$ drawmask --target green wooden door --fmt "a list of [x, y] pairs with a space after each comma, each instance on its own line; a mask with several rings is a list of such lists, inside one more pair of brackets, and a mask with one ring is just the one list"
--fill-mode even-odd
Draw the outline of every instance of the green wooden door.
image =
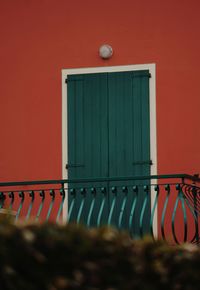
[[[68, 94], [68, 163], [67, 167], [69, 179], [108, 177], [116, 177], [142, 175], [150, 175], [150, 135], [149, 112], [149, 71], [135, 71], [133, 72], [105, 73], [74, 75], [68, 76], [67, 82]], [[95, 225], [97, 220], [98, 213], [100, 209], [103, 197], [100, 191], [103, 186], [108, 192], [101, 221], [106, 223], [108, 218], [113, 199], [113, 195], [110, 190], [112, 186], [118, 186], [119, 188], [123, 185], [130, 186], [134, 184], [127, 181], [125, 185], [120, 182], [110, 183], [106, 183], [85, 184], [84, 187], [96, 186], [97, 190], [94, 212], [91, 224]], [[135, 232], [138, 232], [139, 217], [145, 194], [141, 193], [140, 195], [134, 220]], [[111, 223], [117, 226], [118, 214], [122, 201], [122, 195], [119, 190], [115, 207], [115, 213], [112, 217]], [[127, 228], [133, 194], [131, 192], [128, 197], [127, 209], [123, 219], [122, 226]], [[91, 202], [91, 195], [86, 193], [84, 209], [81, 215], [81, 221], [85, 222]], [[77, 193], [76, 204], [76, 209], [70, 220], [75, 220], [81, 204], [81, 193]], [[150, 199], [149, 202], [149, 212], [147, 211], [145, 219], [148, 221], [150, 212]], [[83, 187], [83, 184], [79, 184], [75, 187]], [[69, 195], [69, 205], [71, 198]]]

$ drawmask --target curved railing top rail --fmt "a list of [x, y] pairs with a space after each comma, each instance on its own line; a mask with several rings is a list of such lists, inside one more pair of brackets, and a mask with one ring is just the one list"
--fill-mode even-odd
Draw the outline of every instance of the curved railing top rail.
[[74, 183], [80, 183], [99, 182], [103, 182], [108, 181], [106, 182], [113, 181], [130, 181], [128, 180], [134, 181], [163, 179], [181, 179], [183, 183], [186, 179], [187, 180], [194, 182], [200, 183], [200, 179], [198, 174], [193, 175], [185, 174], [169, 174], [167, 175], [161, 175], [141, 176], [134, 176], [122, 177], [98, 178], [92, 178], [74, 179], [68, 180], [70, 179], [50, 180], [29, 181], [5, 182], [0, 182], [0, 187], [13, 186], [34, 185], [57, 184]]

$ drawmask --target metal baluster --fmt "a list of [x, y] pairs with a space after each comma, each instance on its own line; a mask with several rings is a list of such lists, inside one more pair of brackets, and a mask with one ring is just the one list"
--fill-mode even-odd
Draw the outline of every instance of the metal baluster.
[[180, 200], [179, 193], [179, 189], [180, 185], [178, 183], [176, 186], [176, 189], [178, 192], [175, 203], [172, 215], [172, 232], [174, 240], [178, 245], [179, 243], [176, 235], [175, 228], [175, 219], [178, 206], [179, 200]]
[[141, 212], [139, 221], [140, 237], [143, 237], [143, 220], [146, 207], [148, 198], [149, 190], [149, 186], [144, 186], [144, 189], [143, 187], [145, 194], [146, 192], [145, 197], [143, 203], [142, 209]]
[[199, 242], [199, 238], [198, 229], [198, 215], [197, 211], [195, 214], [195, 208], [193, 208], [187, 198], [186, 197], [185, 202], [190, 210], [191, 213], [194, 219], [195, 227], [195, 233], [194, 237], [190, 240], [190, 243], [194, 243], [195, 239], [198, 245]]
[[48, 221], [53, 207], [55, 199], [55, 191], [54, 190], [50, 190], [50, 195], [52, 199], [51, 200], [51, 201], [48, 212], [46, 217], [46, 221]]
[[44, 205], [45, 195], [45, 191], [43, 190], [39, 192], [39, 194], [42, 199], [36, 216], [36, 220], [37, 222], [39, 218], [42, 211]]
[[76, 191], [73, 187], [73, 189], [70, 189], [70, 194], [72, 195], [73, 199], [72, 199], [68, 214], [68, 221], [70, 221], [71, 217], [75, 202], [76, 195]]
[[176, 243], [179, 244], [176, 234], [175, 229], [175, 218], [178, 206], [179, 200], [181, 203], [181, 205], [183, 213], [184, 229], [184, 242], [188, 241], [187, 240], [187, 216], [185, 207], [184, 203], [184, 199], [182, 190], [180, 184], [178, 184], [176, 185], [176, 189], [178, 192], [178, 196], [177, 196], [173, 212], [172, 219], [172, 229], [173, 237]]
[[132, 226], [134, 214], [136, 206], [136, 205], [138, 198], [138, 186], [133, 186], [133, 192], [135, 193], [135, 197], [133, 201], [130, 213], [129, 222], [129, 231], [131, 236], [133, 236], [132, 230]]
[[93, 197], [90, 207], [87, 220], [87, 226], [90, 227], [91, 216], [92, 216], [93, 211], [96, 198], [96, 190], [93, 186], [91, 189], [91, 193], [93, 196]]
[[19, 218], [20, 213], [23, 206], [24, 200], [24, 193], [22, 190], [20, 193], [19, 191], [19, 196], [21, 199], [20, 203], [16, 216], [15, 220], [17, 221]]
[[184, 185], [184, 189], [185, 195], [187, 199], [194, 208], [197, 212], [198, 210], [196, 201], [194, 204], [194, 200], [193, 189], [194, 187], [190, 185]]
[[101, 188], [101, 193], [103, 193], [103, 198], [99, 212], [97, 219], [97, 226], [99, 227], [101, 222], [101, 218], [103, 211], [106, 199], [106, 188], [104, 187]]
[[82, 211], [85, 203], [86, 192], [85, 188], [81, 188], [80, 193], [81, 191], [82, 199], [81, 204], [78, 212], [77, 219], [77, 223], [79, 223], [81, 218]]
[[124, 196], [122, 204], [120, 211], [120, 213], [118, 223], [118, 227], [121, 228], [122, 220], [124, 212], [125, 207], [126, 205], [128, 193], [128, 189], [127, 186], [123, 186], [122, 189], [123, 194], [124, 192]]
[[5, 194], [2, 192], [0, 192], [0, 209], [3, 208], [5, 199]]
[[[196, 240], [197, 244], [199, 244], [199, 231], [198, 216], [197, 203], [198, 205], [197, 192], [197, 191], [195, 187], [193, 187], [192, 192], [193, 198], [194, 208], [195, 224], [195, 237], [194, 237]], [[187, 199], [186, 200], [187, 202]]]
[[32, 209], [34, 201], [35, 196], [34, 191], [30, 191], [29, 196], [31, 197], [31, 201], [27, 212], [26, 219], [27, 221], [30, 217], [30, 216]]
[[65, 197], [65, 191], [63, 187], [61, 190], [60, 188], [60, 194], [62, 197], [62, 198], [59, 209], [57, 214], [56, 221], [57, 223], [60, 217], [61, 212], [63, 208]]
[[114, 197], [112, 202], [111, 207], [108, 218], [108, 225], [112, 225], [111, 224], [112, 217], [116, 202], [117, 193], [117, 189], [116, 187], [112, 187], [111, 190], [112, 194], [113, 192]]
[[154, 188], [155, 192], [156, 192], [156, 196], [154, 202], [154, 204], [152, 210], [150, 221], [150, 226], [151, 234], [153, 238], [154, 239], [155, 239], [153, 229], [153, 224], [155, 212], [156, 209], [158, 204], [159, 191], [159, 187], [157, 184]]
[[14, 200], [14, 192], [9, 192], [9, 194], [8, 195], [11, 200], [10, 202], [9, 209], [11, 211], [12, 211]]
[[166, 240], [164, 228], [164, 224], [165, 220], [166, 212], [169, 199], [170, 191], [170, 185], [168, 184], [166, 185], [165, 186], [165, 190], [167, 193], [165, 200], [163, 209], [161, 219], [161, 231], [162, 237], [165, 241]]
[[183, 213], [184, 227], [184, 242], [188, 241], [187, 240], [188, 227], [187, 220], [187, 214], [185, 206], [184, 197], [181, 186], [180, 187], [180, 183], [177, 187], [177, 189], [179, 192], [179, 196], [180, 200]]

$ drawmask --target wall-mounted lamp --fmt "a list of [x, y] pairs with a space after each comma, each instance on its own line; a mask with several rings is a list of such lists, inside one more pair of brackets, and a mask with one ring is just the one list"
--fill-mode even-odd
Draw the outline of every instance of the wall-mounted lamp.
[[106, 59], [112, 58], [111, 57], [113, 54], [113, 50], [111, 46], [107, 44], [102, 44], [104, 45], [100, 46], [99, 50], [99, 54], [101, 58]]

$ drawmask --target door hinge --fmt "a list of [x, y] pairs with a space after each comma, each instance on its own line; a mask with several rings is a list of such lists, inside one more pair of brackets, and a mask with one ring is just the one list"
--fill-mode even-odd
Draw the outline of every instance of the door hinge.
[[68, 170], [70, 168], [83, 167], [85, 166], [82, 164], [66, 164], [65, 168]]
[[142, 72], [142, 71], [138, 73], [134, 73], [133, 71], [132, 77], [135, 78], [142, 77], [146, 77], [151, 78], [152, 77], [150, 72]]
[[73, 78], [69, 77], [71, 78], [66, 78], [65, 81], [65, 83], [71, 82], [84, 81], [84, 79], [82, 78]]
[[137, 161], [132, 163], [132, 165], [153, 165], [153, 164], [152, 160], [148, 160], [146, 161]]

